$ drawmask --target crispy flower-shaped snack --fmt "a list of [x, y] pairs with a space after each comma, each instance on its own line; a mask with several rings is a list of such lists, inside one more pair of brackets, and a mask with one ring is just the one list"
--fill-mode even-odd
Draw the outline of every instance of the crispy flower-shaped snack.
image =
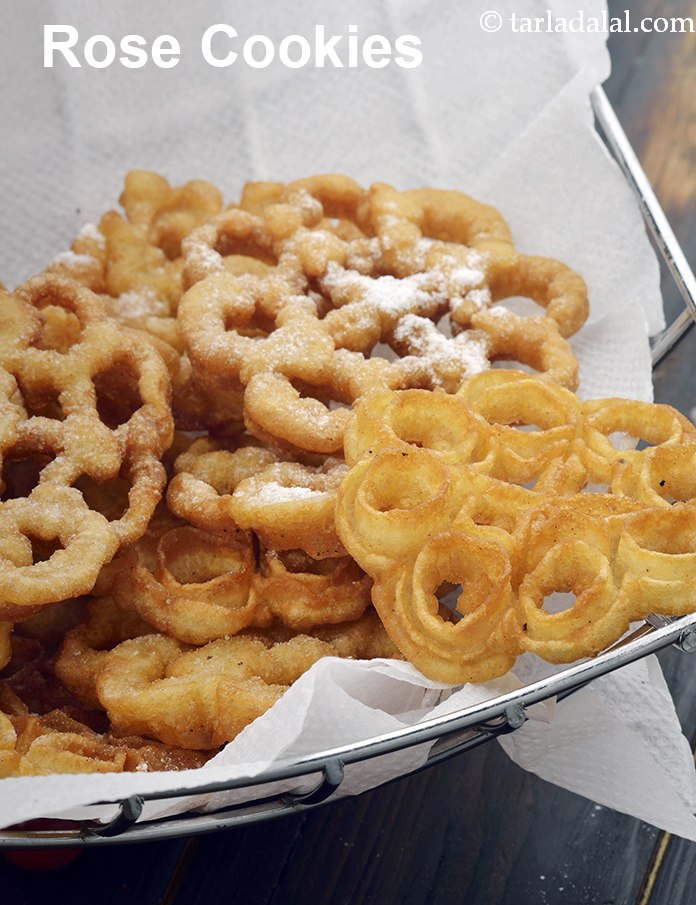
[[165, 475], [160, 460], [172, 437], [172, 420], [169, 405], [169, 383], [164, 365], [149, 343], [107, 317], [100, 300], [89, 290], [64, 278], [45, 274], [26, 283], [14, 292], [11, 303], [16, 314], [15, 340], [0, 350], [0, 363], [15, 380], [25, 417], [17, 422], [10, 411], [3, 433], [13, 440], [5, 445], [4, 454], [9, 495], [25, 497], [36, 482], [43, 488], [60, 488], [78, 484], [97, 487], [91, 499], [99, 511], [99, 497], [116, 486], [122, 498], [122, 506], [107, 505], [107, 516], [121, 546], [127, 546], [143, 534], [164, 487]]
[[[162, 518], [152, 523], [147, 535], [111, 569], [109, 590], [115, 601], [124, 611], [136, 613], [144, 621], [163, 633], [190, 644], [201, 644], [235, 634], [250, 626], [261, 628], [281, 623], [295, 630], [307, 630], [323, 624], [336, 624], [358, 619], [370, 604], [370, 580], [349, 556], [317, 559], [300, 549], [258, 549], [253, 535], [236, 527], [228, 516], [224, 528], [214, 531], [186, 526], [174, 519]], [[333, 526], [333, 500], [330, 507], [330, 519]]]
[[[577, 384], [577, 365], [568, 342], [588, 317], [583, 279], [559, 261], [520, 253], [500, 212], [459, 192], [422, 189], [401, 192], [381, 182], [366, 189], [344, 175], [315, 176], [290, 183], [251, 182], [226, 209], [217, 188], [198, 179], [176, 187], [154, 172], [136, 171], [127, 176], [120, 206], [80, 230], [71, 247], [11, 293], [0, 288], [0, 775], [194, 768], [274, 703], [320, 657], [408, 656], [421, 670], [446, 681], [481, 680], [505, 672], [523, 650], [560, 662], [603, 648], [640, 614], [694, 607], [696, 430], [672, 409], [616, 400], [581, 403], [568, 389]], [[547, 613], [544, 602], [557, 591], [571, 591], [576, 602], [562, 614]], [[648, 448], [616, 450], [611, 441], [621, 431], [643, 440]], [[519, 362], [541, 376], [488, 369], [500, 361]], [[536, 303], [535, 316], [521, 317], [517, 296]]]
[[0, 714], [0, 777], [55, 774], [60, 773], [92, 773], [190, 769], [202, 766], [207, 759], [206, 752], [184, 750], [139, 737], [119, 737], [109, 733], [101, 734], [72, 719], [59, 710], [50, 712], [42, 716]]
[[[414, 391], [380, 394], [361, 402], [346, 433], [346, 456], [352, 468], [340, 487], [336, 523], [343, 545], [374, 580], [373, 601], [389, 634], [402, 653], [429, 676], [449, 682], [478, 681], [505, 673], [520, 652], [531, 651], [553, 662], [566, 662], [596, 653], [620, 637], [630, 624], [654, 611], [674, 616], [693, 611], [696, 562], [696, 428], [671, 408], [619, 400], [580, 401], [569, 391], [517, 372], [492, 371], [467, 380], [455, 397]], [[610, 443], [610, 436], [620, 430], [653, 445], [643, 449], [619, 450]], [[546, 611], [547, 602], [555, 593], [571, 593], [572, 605], [560, 612]], [[461, 586], [453, 612], [439, 601], [451, 586]], [[608, 492], [595, 492], [604, 483]]]
[[[578, 367], [565, 339], [580, 329], [587, 315], [587, 293], [582, 279], [559, 261], [520, 254], [500, 213], [460, 192], [422, 189], [400, 192], [381, 182], [366, 190], [345, 175], [316, 176], [289, 183], [248, 183], [238, 203], [223, 210], [218, 189], [200, 180], [175, 188], [158, 174], [138, 170], [127, 176], [121, 200], [125, 216], [110, 210], [97, 225], [83, 227], [70, 250], [55, 257], [48, 271], [73, 279], [98, 294], [111, 317], [145, 335], [165, 360], [173, 389], [173, 414], [180, 429], [237, 433], [243, 424], [262, 441], [290, 449], [329, 454], [340, 452], [347, 413], [344, 408], [371, 391], [413, 387], [457, 391], [463, 380], [497, 360], [520, 361], [563, 385], [575, 387]], [[516, 296], [530, 297], [541, 309], [538, 317], [521, 317], [497, 303]], [[386, 358], [374, 356], [375, 346], [387, 352]]]
[[204, 530], [223, 531], [232, 527], [230, 505], [233, 493], [241, 482], [263, 470], [267, 466], [278, 461], [278, 454], [253, 442], [245, 446], [243, 440], [227, 441], [207, 437], [197, 439], [177, 457], [174, 466], [175, 473], [167, 487], [167, 503], [172, 513]]
[[[109, 634], [118, 642], [118, 632], [106, 623], [86, 633], [78, 628], [69, 633], [57, 662], [58, 673], [68, 678], [74, 691], [91, 701], [96, 697], [107, 713], [117, 735], [144, 735], [184, 749], [207, 750], [221, 745], [235, 737], [241, 729], [273, 705], [293, 682], [323, 656], [360, 657], [390, 656], [396, 653], [374, 612], [350, 624], [318, 627], [311, 635], [275, 636], [252, 633], [214, 641], [194, 649], [166, 635], [148, 634], [118, 643], [105, 650]], [[86, 659], [92, 666], [87, 670], [77, 660]], [[90, 647], [97, 640], [101, 649]]]
[[180, 257], [182, 240], [192, 231], [222, 209], [222, 198], [217, 188], [210, 183], [202, 180], [194, 180], [174, 189], [165, 178], [153, 172], [137, 170], [126, 175], [124, 190], [120, 199], [129, 222], [143, 234], [151, 244], [162, 249], [170, 260]]
[[167, 490], [167, 502], [171, 512], [204, 530], [217, 531], [234, 530], [239, 527], [252, 531], [268, 547], [278, 550], [301, 550], [314, 559], [340, 556], [346, 553], [335, 532], [334, 513], [337, 488], [346, 471], [345, 463], [335, 458], [309, 457], [320, 464], [313, 465], [291, 460], [287, 452], [262, 446], [258, 440], [243, 435], [233, 440], [196, 439], [175, 461], [173, 477]]
[[262, 550], [259, 567], [253, 579], [252, 592], [259, 604], [273, 617], [294, 630], [303, 631], [322, 625], [350, 622], [361, 617], [371, 602], [370, 590], [372, 582], [349, 555], [315, 560], [301, 550], [276, 551]]
[[258, 601], [250, 595], [254, 569], [254, 557], [251, 536], [244, 532], [211, 533], [189, 526], [169, 528], [153, 543], [148, 537], [122, 560], [111, 590], [114, 600], [125, 610], [134, 610], [142, 619], [164, 633], [192, 644], [201, 644], [228, 635], [233, 635], [255, 622]]
[[[506, 224], [497, 211], [456, 192], [421, 190], [401, 193], [381, 183], [366, 191], [346, 177], [327, 175], [284, 185], [265, 183], [247, 185], [239, 207], [231, 207], [188, 235], [183, 244], [185, 294], [179, 306], [178, 323], [197, 380], [212, 393], [226, 388], [243, 393], [246, 428], [264, 441], [295, 449], [329, 454], [340, 451], [347, 412], [330, 404], [349, 405], [372, 391], [411, 387], [457, 391], [464, 380], [497, 359], [520, 360], [565, 385], [574, 387], [578, 369], [565, 339], [581, 327], [587, 315], [587, 294], [581, 278], [557, 261], [520, 255], [515, 249]], [[492, 303], [519, 295], [531, 297], [546, 312], [537, 318], [522, 318]], [[371, 355], [380, 342], [390, 347], [391, 361]], [[258, 267], [240, 266], [240, 259], [258, 261]], [[438, 327], [449, 319], [451, 330]]]
[[[109, 523], [101, 514], [90, 510], [76, 489], [45, 484], [40, 486], [26, 499], [7, 500], [0, 508], [0, 619], [21, 619], [33, 615], [40, 607], [91, 591], [103, 565], [112, 559], [119, 546], [118, 536]], [[47, 545], [48, 553], [42, 557], [37, 540]]]
[[197, 179], [179, 187], [173, 187], [159, 174], [146, 171], [134, 171], [127, 175], [121, 199], [126, 219], [114, 211], [107, 212], [97, 225], [88, 224], [80, 230], [69, 251], [59, 254], [50, 263], [46, 271], [75, 280], [99, 295], [108, 314], [130, 328], [140, 330], [163, 357], [169, 371], [173, 390], [173, 410], [181, 429], [202, 430], [210, 424], [242, 424], [241, 401], [206, 391], [195, 378], [179, 337], [176, 321], [177, 308], [183, 291], [181, 245], [183, 238], [222, 209], [220, 192], [209, 183]]
[[347, 470], [345, 464], [329, 459], [321, 467], [312, 467], [290, 462], [274, 463], [240, 482], [235, 489], [230, 501], [230, 511], [235, 523], [244, 529], [252, 529], [264, 544], [277, 550], [300, 549], [316, 560], [343, 555], [345, 551], [336, 533], [334, 515], [338, 487]]
[[98, 225], [88, 224], [80, 230], [69, 251], [59, 254], [49, 263], [48, 271], [72, 278], [108, 299], [111, 310], [127, 319], [174, 315], [181, 293], [181, 242], [187, 235], [222, 209], [222, 199], [218, 190], [210, 183], [197, 179], [179, 187], [172, 187], [164, 177], [153, 172], [137, 170], [127, 174], [120, 201], [125, 211], [125, 219], [113, 211], [107, 212]]

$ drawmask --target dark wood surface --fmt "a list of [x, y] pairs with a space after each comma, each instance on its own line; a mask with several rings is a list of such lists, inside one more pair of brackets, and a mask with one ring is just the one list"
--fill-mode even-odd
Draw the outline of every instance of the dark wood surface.
[[[353, 799], [326, 806], [307, 814], [195, 839], [85, 851], [73, 864], [50, 874], [31, 874], [0, 860], [0, 904], [5, 905], [120, 903], [194, 905], [223, 902], [248, 903], [423, 903], [512, 904], [679, 905], [696, 901], [692, 881], [696, 847], [543, 782], [514, 766], [494, 743], [421, 774]], [[615, 69], [606, 88], [691, 261], [696, 261], [696, 177], [694, 135], [696, 128], [696, 35], [616, 34], [609, 40]], [[656, 400], [675, 404], [688, 414], [696, 404], [696, 383], [693, 379], [696, 331], [686, 338], [656, 373]], [[696, 661], [672, 650], [662, 657], [686, 733], [696, 741]], [[696, 15], [695, 1], [642, 0], [630, 3], [634, 15]], [[672, 289], [666, 291], [668, 310], [673, 314], [679, 304]], [[613, 14], [630, 4], [609, 2]]]

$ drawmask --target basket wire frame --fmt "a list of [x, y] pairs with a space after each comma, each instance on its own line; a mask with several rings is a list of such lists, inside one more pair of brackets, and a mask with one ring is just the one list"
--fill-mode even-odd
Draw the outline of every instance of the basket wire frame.
[[[674, 619], [652, 616], [639, 628], [605, 653], [514, 691], [457, 712], [362, 741], [313, 754], [290, 763], [282, 763], [256, 777], [209, 783], [185, 789], [175, 787], [141, 796], [135, 795], [116, 802], [100, 802], [116, 806], [115, 816], [107, 822], [84, 820], [77, 823], [54, 821], [56, 828], [42, 829], [17, 827], [0, 832], [0, 848], [53, 848], [151, 841], [216, 831], [306, 810], [329, 801], [344, 780], [346, 767], [418, 745], [431, 744], [429, 755], [417, 772], [520, 728], [526, 721], [526, 709], [534, 704], [566, 698], [596, 679], [672, 645], [686, 652], [696, 651], [696, 613]], [[607, 145], [638, 199], [647, 227], [684, 300], [684, 309], [652, 342], [653, 368], [665, 357], [696, 321], [696, 280], [684, 254], [602, 87], [594, 90], [591, 98], [596, 121]], [[255, 789], [256, 798], [212, 813], [196, 813], [139, 823], [145, 802], [232, 791], [236, 789]], [[305, 787], [311, 782], [310, 790], [271, 794], [263, 787], [295, 780]]]

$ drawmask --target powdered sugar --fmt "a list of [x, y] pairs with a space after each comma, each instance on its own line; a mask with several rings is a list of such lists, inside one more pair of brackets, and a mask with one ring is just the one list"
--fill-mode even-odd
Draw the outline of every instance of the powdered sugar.
[[184, 248], [187, 260], [188, 266], [196, 271], [206, 273], [211, 273], [219, 271], [223, 269], [223, 264], [221, 255], [204, 240], [192, 241], [190, 236], [188, 240], [184, 242]]
[[381, 228], [380, 241], [382, 247], [389, 252], [393, 247], [393, 241], [389, 231], [399, 227], [401, 220], [395, 214], [388, 214], [380, 217], [380, 224]]
[[286, 486], [274, 481], [269, 481], [256, 486], [254, 494], [256, 503], [260, 505], [271, 505], [279, 503], [294, 502], [301, 500], [317, 499], [321, 497], [327, 497], [326, 493], [302, 486]]
[[131, 290], [109, 300], [109, 304], [113, 314], [126, 319], [147, 316], [166, 316], [169, 312], [169, 307], [166, 301], [159, 299], [154, 289], [147, 287], [139, 290]]
[[86, 254], [79, 254], [69, 250], [57, 254], [50, 262], [50, 266], [65, 266], [71, 268], [79, 268], [92, 267], [100, 262], [94, 256]]
[[421, 378], [425, 376], [431, 387], [447, 387], [451, 384], [457, 385], [462, 379], [484, 371], [490, 366], [487, 355], [488, 345], [486, 337], [478, 333], [464, 332], [453, 338], [442, 334], [430, 320], [409, 313], [402, 318], [394, 330], [394, 339], [407, 354], [400, 362], [400, 366], [410, 375]]
[[370, 239], [363, 239], [351, 242], [346, 260], [346, 268], [350, 270], [355, 270], [362, 274], [373, 272], [376, 263], [380, 260], [381, 254], [381, 247], [378, 239], [374, 237]]
[[469, 292], [483, 281], [485, 274], [484, 269], [477, 265], [479, 262], [470, 261], [470, 266], [458, 264], [447, 273], [447, 277], [450, 289], [455, 295], [462, 295]]
[[[434, 266], [400, 278], [389, 275], [369, 276], [363, 273], [342, 267], [333, 260], [329, 263], [322, 281], [322, 290], [329, 294], [334, 304], [343, 305], [353, 302], [359, 302], [386, 315], [391, 323], [408, 313], [430, 315], [447, 303], [454, 306], [465, 298], [473, 297], [478, 307], [490, 302], [490, 294], [480, 286], [485, 280], [485, 256], [470, 249], [465, 258], [450, 256], [442, 256]], [[424, 266], [427, 253], [434, 243], [428, 239], [420, 239], [416, 246], [416, 263], [411, 266]]]
[[476, 307], [480, 309], [488, 308], [492, 303], [491, 294], [489, 288], [477, 289], [469, 291], [464, 298], [465, 300], [471, 303]]
[[299, 189], [291, 193], [288, 197], [289, 203], [296, 207], [299, 207], [309, 218], [318, 219], [323, 215], [323, 207], [320, 201], [312, 196], [310, 193], [303, 189]]
[[425, 269], [428, 251], [432, 248], [434, 241], [426, 237], [421, 237], [413, 248], [413, 263], [416, 268], [420, 270]]
[[502, 320], [509, 319], [514, 317], [513, 313], [503, 306], [499, 305], [500, 306], [494, 306], [488, 309], [488, 315], [495, 318]]
[[403, 279], [388, 275], [373, 277], [350, 270], [345, 270], [334, 262], [330, 262], [321, 287], [335, 297], [335, 301], [345, 304], [351, 301], [359, 301], [394, 317], [429, 306], [432, 295], [423, 287], [428, 274], [419, 274]]
[[77, 234], [76, 241], [83, 240], [94, 243], [98, 249], [103, 250], [106, 246], [106, 241], [105, 237], [94, 223], [86, 223], [81, 228]]
[[311, 255], [327, 255], [331, 250], [339, 241], [334, 234], [322, 229], [317, 229], [309, 230], [305, 229], [300, 231], [286, 243], [286, 249], [292, 252], [295, 248], [297, 243], [301, 243], [304, 253]]
[[471, 313], [471, 308], [480, 311], [490, 309], [492, 302], [490, 290], [487, 288], [473, 289], [461, 296], [453, 297], [450, 301], [450, 310], [456, 321], [461, 313]]

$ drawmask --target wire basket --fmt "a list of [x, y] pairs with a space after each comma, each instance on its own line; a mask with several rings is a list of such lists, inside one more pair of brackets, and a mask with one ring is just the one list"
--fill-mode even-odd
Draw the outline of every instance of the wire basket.
[[[430, 746], [421, 770], [515, 730], [525, 723], [529, 706], [553, 699], [561, 701], [594, 680], [673, 644], [684, 652], [696, 651], [696, 613], [675, 619], [651, 615], [642, 626], [605, 653], [516, 690], [468, 708], [346, 746], [323, 751], [274, 767], [258, 776], [198, 785], [194, 788], [171, 788], [142, 796], [136, 795], [117, 801], [99, 803], [113, 805], [116, 814], [109, 820], [50, 821], [50, 827], [40, 826], [41, 822], [0, 832], [0, 848], [45, 848], [126, 843], [205, 833], [302, 811], [332, 800], [349, 773], [364, 764], [422, 744]], [[696, 321], [696, 280], [649, 182], [602, 88], [593, 91], [592, 102], [598, 126], [607, 145], [637, 196], [647, 227], [684, 300], [684, 310], [652, 342], [653, 367], [663, 359]], [[147, 803], [238, 790], [246, 799], [211, 813], [193, 813], [151, 821], [140, 821]]]

